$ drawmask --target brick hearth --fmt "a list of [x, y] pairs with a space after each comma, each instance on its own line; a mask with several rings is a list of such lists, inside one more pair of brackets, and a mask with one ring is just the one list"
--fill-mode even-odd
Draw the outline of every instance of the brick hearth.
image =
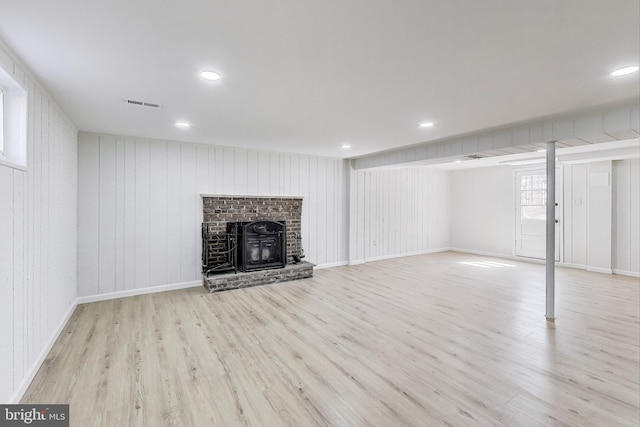
[[201, 195], [203, 202], [203, 221], [206, 225], [209, 234], [219, 236], [219, 242], [211, 244], [209, 248], [210, 259], [217, 263], [223, 263], [227, 261], [226, 255], [214, 255], [223, 253], [228, 250], [226, 238], [226, 223], [231, 222], [241, 222], [262, 220], [285, 221], [286, 225], [286, 267], [281, 269], [261, 270], [257, 272], [203, 276], [203, 286], [211, 292], [299, 279], [313, 276], [313, 264], [306, 262], [294, 264], [293, 256], [298, 250], [296, 236], [301, 235], [302, 197], [229, 196], [225, 195]]
[[203, 277], [203, 285], [210, 293], [214, 292], [233, 289], [290, 281], [313, 277], [313, 264], [308, 262], [302, 262], [298, 264], [291, 264], [279, 269], [263, 270], [236, 274], [232, 273], [217, 275], [212, 275], [208, 277]]

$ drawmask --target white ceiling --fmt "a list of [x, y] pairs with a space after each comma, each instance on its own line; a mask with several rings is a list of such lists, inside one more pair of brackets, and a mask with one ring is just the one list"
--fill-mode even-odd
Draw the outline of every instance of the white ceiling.
[[[640, 3], [636, 0], [458, 0], [438, 1], [416, 0], [281, 0], [277, 1], [159, 0], [115, 0], [107, 1], [67, 0], [0, 0], [0, 37], [35, 74], [77, 126], [84, 131], [340, 157], [351, 157], [622, 101], [640, 97], [639, 74], [616, 78], [608, 76], [611, 70], [640, 62]], [[224, 76], [219, 82], [207, 82], [198, 77], [201, 70], [216, 70]], [[159, 109], [126, 105], [125, 98], [163, 104]], [[193, 123], [190, 130], [177, 130], [172, 124], [179, 119]], [[435, 121], [434, 128], [420, 129], [419, 122]], [[353, 144], [352, 150], [340, 150], [343, 143]]]

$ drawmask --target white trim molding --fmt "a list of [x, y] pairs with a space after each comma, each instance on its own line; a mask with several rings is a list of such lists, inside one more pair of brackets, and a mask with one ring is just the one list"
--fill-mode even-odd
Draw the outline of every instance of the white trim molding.
[[149, 294], [153, 293], [170, 291], [201, 286], [203, 285], [201, 280], [188, 282], [141, 288], [95, 295], [78, 297], [77, 304], [82, 304], [115, 299], [134, 296]]
[[76, 300], [70, 307], [47, 343], [40, 353], [37, 359], [33, 363], [27, 375], [24, 377], [19, 386], [14, 392], [8, 404], [18, 404], [22, 398], [44, 362], [49, 353], [73, 314], [78, 304]]

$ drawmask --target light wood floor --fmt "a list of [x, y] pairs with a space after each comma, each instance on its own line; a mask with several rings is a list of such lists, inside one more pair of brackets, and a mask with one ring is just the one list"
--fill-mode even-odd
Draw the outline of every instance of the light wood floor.
[[638, 426], [640, 399], [640, 326], [639, 279], [559, 268], [557, 272], [556, 324], [544, 321], [544, 266], [449, 252], [316, 271], [314, 279], [210, 294], [199, 288], [80, 305], [23, 398], [23, 403], [70, 403], [72, 426], [359, 426], [443, 425], [528, 426]]

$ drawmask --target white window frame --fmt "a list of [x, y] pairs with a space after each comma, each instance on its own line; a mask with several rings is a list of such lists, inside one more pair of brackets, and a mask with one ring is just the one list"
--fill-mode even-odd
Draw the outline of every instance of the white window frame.
[[28, 91], [11, 74], [6, 71], [6, 66], [0, 66], [0, 164], [13, 168], [22, 170], [26, 170], [27, 166], [27, 123]]

